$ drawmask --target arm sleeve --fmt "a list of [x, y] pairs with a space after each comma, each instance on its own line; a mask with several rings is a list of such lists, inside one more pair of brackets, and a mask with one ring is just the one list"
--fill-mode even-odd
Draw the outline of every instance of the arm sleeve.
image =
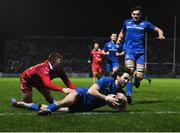
[[105, 52], [108, 51], [107, 47], [107, 43], [106, 43], [103, 48], [103, 49]]
[[146, 20], [147, 25], [146, 29], [149, 30], [155, 30], [155, 26], [151, 23], [147, 21]]
[[44, 85], [49, 89], [58, 91], [62, 91], [62, 87], [59, 86], [51, 82], [50, 77], [46, 75], [41, 75], [41, 79]]
[[108, 79], [106, 77], [102, 77], [101, 79], [97, 81], [97, 85], [99, 86], [100, 90], [104, 91], [102, 90], [105, 89], [106, 85], [107, 87], [109, 82]]

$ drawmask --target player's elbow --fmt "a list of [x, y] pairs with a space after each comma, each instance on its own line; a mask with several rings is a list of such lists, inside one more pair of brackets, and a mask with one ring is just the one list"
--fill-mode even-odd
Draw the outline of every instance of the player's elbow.
[[87, 94], [90, 95], [94, 95], [94, 91], [92, 89], [88, 89]]

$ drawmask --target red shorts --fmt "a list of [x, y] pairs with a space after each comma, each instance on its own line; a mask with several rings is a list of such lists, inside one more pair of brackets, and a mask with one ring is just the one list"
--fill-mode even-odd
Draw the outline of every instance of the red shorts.
[[94, 72], [101, 73], [102, 71], [102, 66], [100, 65], [92, 65], [92, 72]]
[[20, 88], [22, 92], [22, 93], [26, 93], [33, 90], [31, 89], [34, 87], [38, 89], [44, 89], [45, 87], [41, 81], [39, 80], [38, 80], [35, 82], [31, 79], [28, 77], [26, 73], [22, 73], [22, 75], [20, 77]]

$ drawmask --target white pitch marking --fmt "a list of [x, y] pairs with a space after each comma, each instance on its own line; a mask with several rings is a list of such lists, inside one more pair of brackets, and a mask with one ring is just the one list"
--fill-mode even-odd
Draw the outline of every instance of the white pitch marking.
[[[125, 112], [121, 114], [179, 114], [180, 114], [180, 111], [160, 111], [152, 112], [154, 111], [149, 111], [137, 112], [131, 111], [129, 112]], [[98, 114], [96, 115], [107, 114], [114, 114], [116, 113], [117, 115], [117, 112], [110, 112], [106, 111], [108, 112], [90, 112], [76, 113], [74, 114], [83, 115], [91, 115], [91, 114], [95, 115]], [[13, 115], [26, 116], [36, 115], [36, 113], [0, 113], [0, 116], [11, 116]], [[70, 113], [63, 113], [66, 114], [72, 114]], [[122, 113], [118, 113], [120, 114]]]

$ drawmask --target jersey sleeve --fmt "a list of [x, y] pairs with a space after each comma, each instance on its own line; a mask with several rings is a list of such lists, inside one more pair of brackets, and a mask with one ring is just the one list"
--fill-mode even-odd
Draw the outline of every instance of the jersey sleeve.
[[107, 44], [108, 43], [106, 43], [103, 48], [103, 49], [105, 52], [108, 51]]
[[51, 81], [50, 76], [49, 78], [49, 73], [47, 71], [43, 70], [41, 70], [39, 75], [40, 75], [42, 81], [45, 87], [47, 87], [49, 89], [58, 91], [62, 91], [62, 87], [61, 87], [57, 85], [52, 82]]
[[146, 29], [149, 30], [155, 30], [155, 26], [151, 23], [147, 21], [146, 22]]
[[101, 91], [102, 91], [108, 86], [109, 82], [108, 78], [106, 77], [102, 77], [101, 79], [97, 81], [97, 83]]

